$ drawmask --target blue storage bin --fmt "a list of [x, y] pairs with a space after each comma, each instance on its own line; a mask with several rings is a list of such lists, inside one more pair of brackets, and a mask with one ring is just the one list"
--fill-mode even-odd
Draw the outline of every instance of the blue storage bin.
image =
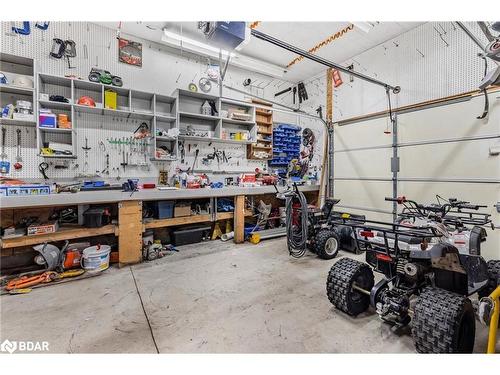
[[173, 201], [156, 201], [154, 205], [155, 217], [158, 219], [162, 219], [173, 218], [174, 214], [174, 210], [175, 202]]

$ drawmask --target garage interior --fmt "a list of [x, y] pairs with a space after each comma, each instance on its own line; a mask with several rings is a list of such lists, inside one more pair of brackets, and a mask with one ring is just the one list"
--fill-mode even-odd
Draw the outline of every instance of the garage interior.
[[[1, 151], [0, 174], [1, 255], [0, 260], [0, 348], [2, 352], [97, 353], [499, 353], [498, 330], [500, 298], [500, 22], [285, 22], [253, 21], [117, 22], [1, 21], [0, 62]], [[41, 324], [40, 316], [50, 316], [50, 324]]]

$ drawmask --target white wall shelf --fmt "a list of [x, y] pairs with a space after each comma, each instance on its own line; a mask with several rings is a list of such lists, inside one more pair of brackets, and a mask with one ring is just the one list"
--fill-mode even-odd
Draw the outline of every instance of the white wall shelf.
[[35, 127], [36, 125], [36, 121], [32, 120], [34, 121], [21, 120], [5, 118], [0, 118], [0, 124], [10, 126], [26, 126]]
[[[68, 99], [69, 103], [43, 100], [38, 100], [39, 107], [52, 109], [54, 112], [61, 111], [69, 112], [70, 121], [72, 121], [72, 129], [54, 128], [56, 129], [40, 128], [38, 124], [38, 113], [36, 113], [37, 141], [39, 149], [46, 144], [46, 133], [62, 133], [71, 134], [71, 143], [73, 147], [73, 156], [61, 155], [53, 156], [39, 155], [43, 157], [76, 158], [76, 140], [78, 129], [78, 122], [76, 114], [86, 113], [98, 116], [115, 117], [145, 121], [148, 125], [152, 135], [152, 140], [150, 148], [147, 152], [152, 155], [151, 160], [160, 160], [155, 158], [155, 152], [157, 145], [157, 141], [174, 143], [172, 149], [172, 156], [161, 161], [177, 160], [177, 139], [156, 138], [156, 124], [161, 124], [161, 128], [166, 127], [162, 124], [168, 124], [169, 128], [178, 128], [178, 119], [177, 98], [159, 94], [132, 89], [65, 77], [56, 76], [51, 74], [39, 73], [38, 78], [40, 86], [38, 97], [40, 93], [51, 95], [61, 95]], [[105, 93], [108, 89], [117, 93], [117, 109], [105, 108]], [[94, 107], [77, 104], [80, 96], [89, 96], [98, 104]], [[162, 112], [156, 114], [156, 107]], [[130, 132], [136, 130], [131, 128]]]

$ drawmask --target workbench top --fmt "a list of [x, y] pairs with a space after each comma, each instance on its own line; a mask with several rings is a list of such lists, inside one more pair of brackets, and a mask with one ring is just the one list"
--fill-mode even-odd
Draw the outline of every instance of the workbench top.
[[[262, 186], [260, 187], [228, 187], [217, 189], [188, 189], [166, 190], [151, 189], [135, 191], [132, 195], [131, 192], [113, 191], [102, 191], [52, 194], [48, 195], [16, 197], [0, 197], [0, 208], [13, 208], [72, 205], [81, 204], [94, 204], [136, 200], [146, 201], [151, 200], [166, 200], [189, 199], [221, 197], [230, 197], [242, 195], [257, 195], [275, 193], [275, 186]], [[302, 192], [319, 191], [319, 185], [304, 185], [299, 187]], [[279, 187], [280, 192], [284, 190], [284, 187]]]

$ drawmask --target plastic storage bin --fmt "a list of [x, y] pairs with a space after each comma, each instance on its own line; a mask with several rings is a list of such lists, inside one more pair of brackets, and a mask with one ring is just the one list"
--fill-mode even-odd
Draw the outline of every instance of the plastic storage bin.
[[178, 246], [196, 243], [209, 239], [210, 237], [211, 226], [190, 226], [174, 230], [172, 233], [172, 238], [174, 246]]
[[174, 210], [175, 202], [173, 201], [157, 201], [156, 203], [155, 201], [153, 206], [155, 218], [160, 219], [164, 219], [173, 218], [174, 214]]

